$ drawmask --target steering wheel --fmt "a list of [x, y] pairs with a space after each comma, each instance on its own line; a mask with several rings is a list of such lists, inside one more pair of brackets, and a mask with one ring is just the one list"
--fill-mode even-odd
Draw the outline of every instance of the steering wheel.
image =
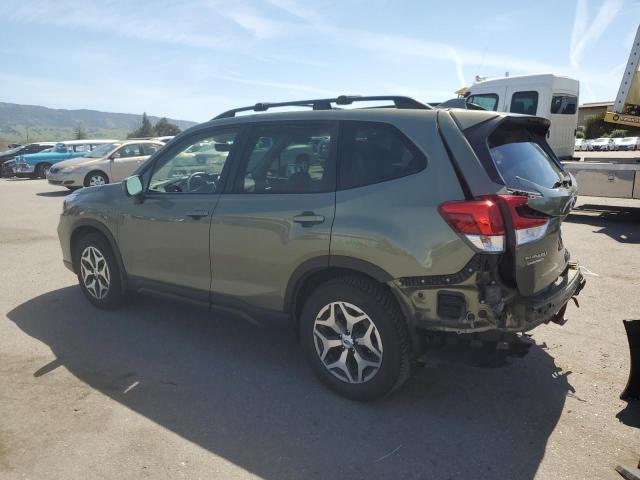
[[206, 179], [211, 178], [211, 175], [207, 173], [202, 171], [198, 171], [193, 173], [188, 177], [186, 182], [187, 192], [197, 192], [204, 187], [212, 189], [210, 193], [215, 193], [216, 186], [214, 181], [210, 182]]

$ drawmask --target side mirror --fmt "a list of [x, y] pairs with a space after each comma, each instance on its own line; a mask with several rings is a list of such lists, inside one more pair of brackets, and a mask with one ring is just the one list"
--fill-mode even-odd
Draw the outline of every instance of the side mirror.
[[142, 195], [143, 191], [142, 179], [139, 175], [135, 175], [129, 177], [124, 180], [125, 188], [128, 195], [132, 197], [139, 197]]

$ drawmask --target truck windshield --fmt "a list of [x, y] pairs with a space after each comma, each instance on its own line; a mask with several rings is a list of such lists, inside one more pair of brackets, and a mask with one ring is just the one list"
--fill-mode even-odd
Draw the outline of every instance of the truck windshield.
[[540, 139], [525, 127], [521, 125], [506, 124], [495, 130], [489, 137], [489, 149], [494, 163], [508, 188], [519, 189], [524, 189], [526, 186], [519, 182], [518, 177], [528, 180], [544, 187], [551, 188], [564, 179], [564, 174], [560, 166], [547, 153], [540, 143]]

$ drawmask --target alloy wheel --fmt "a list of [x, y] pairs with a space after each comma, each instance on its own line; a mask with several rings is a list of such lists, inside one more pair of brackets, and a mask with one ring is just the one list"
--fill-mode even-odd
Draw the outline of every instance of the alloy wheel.
[[318, 356], [325, 368], [335, 376], [344, 382], [353, 384], [367, 382], [375, 376], [381, 367], [383, 355], [383, 347], [380, 333], [371, 318], [360, 308], [350, 303], [344, 302], [333, 302], [324, 306], [315, 318], [313, 330], [315, 347]]
[[95, 298], [99, 300], [103, 299], [108, 294], [110, 283], [110, 274], [108, 265], [105, 258], [98, 249], [92, 246], [88, 246], [83, 250], [80, 261], [81, 274], [84, 285], [87, 291]]
[[104, 185], [106, 184], [104, 176], [103, 176], [99, 174], [93, 174], [89, 179], [89, 186], [99, 186]]

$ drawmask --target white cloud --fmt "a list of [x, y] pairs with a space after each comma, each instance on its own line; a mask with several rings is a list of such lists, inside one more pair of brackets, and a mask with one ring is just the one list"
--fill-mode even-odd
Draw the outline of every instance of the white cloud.
[[586, 47], [595, 43], [600, 38], [623, 7], [624, 0], [606, 0], [602, 3], [595, 16], [592, 22], [589, 24], [587, 19], [588, 15], [588, 5], [586, 0], [578, 0], [576, 6], [576, 10], [571, 38], [570, 52], [569, 56], [571, 65], [575, 68], [579, 67], [584, 52]]

